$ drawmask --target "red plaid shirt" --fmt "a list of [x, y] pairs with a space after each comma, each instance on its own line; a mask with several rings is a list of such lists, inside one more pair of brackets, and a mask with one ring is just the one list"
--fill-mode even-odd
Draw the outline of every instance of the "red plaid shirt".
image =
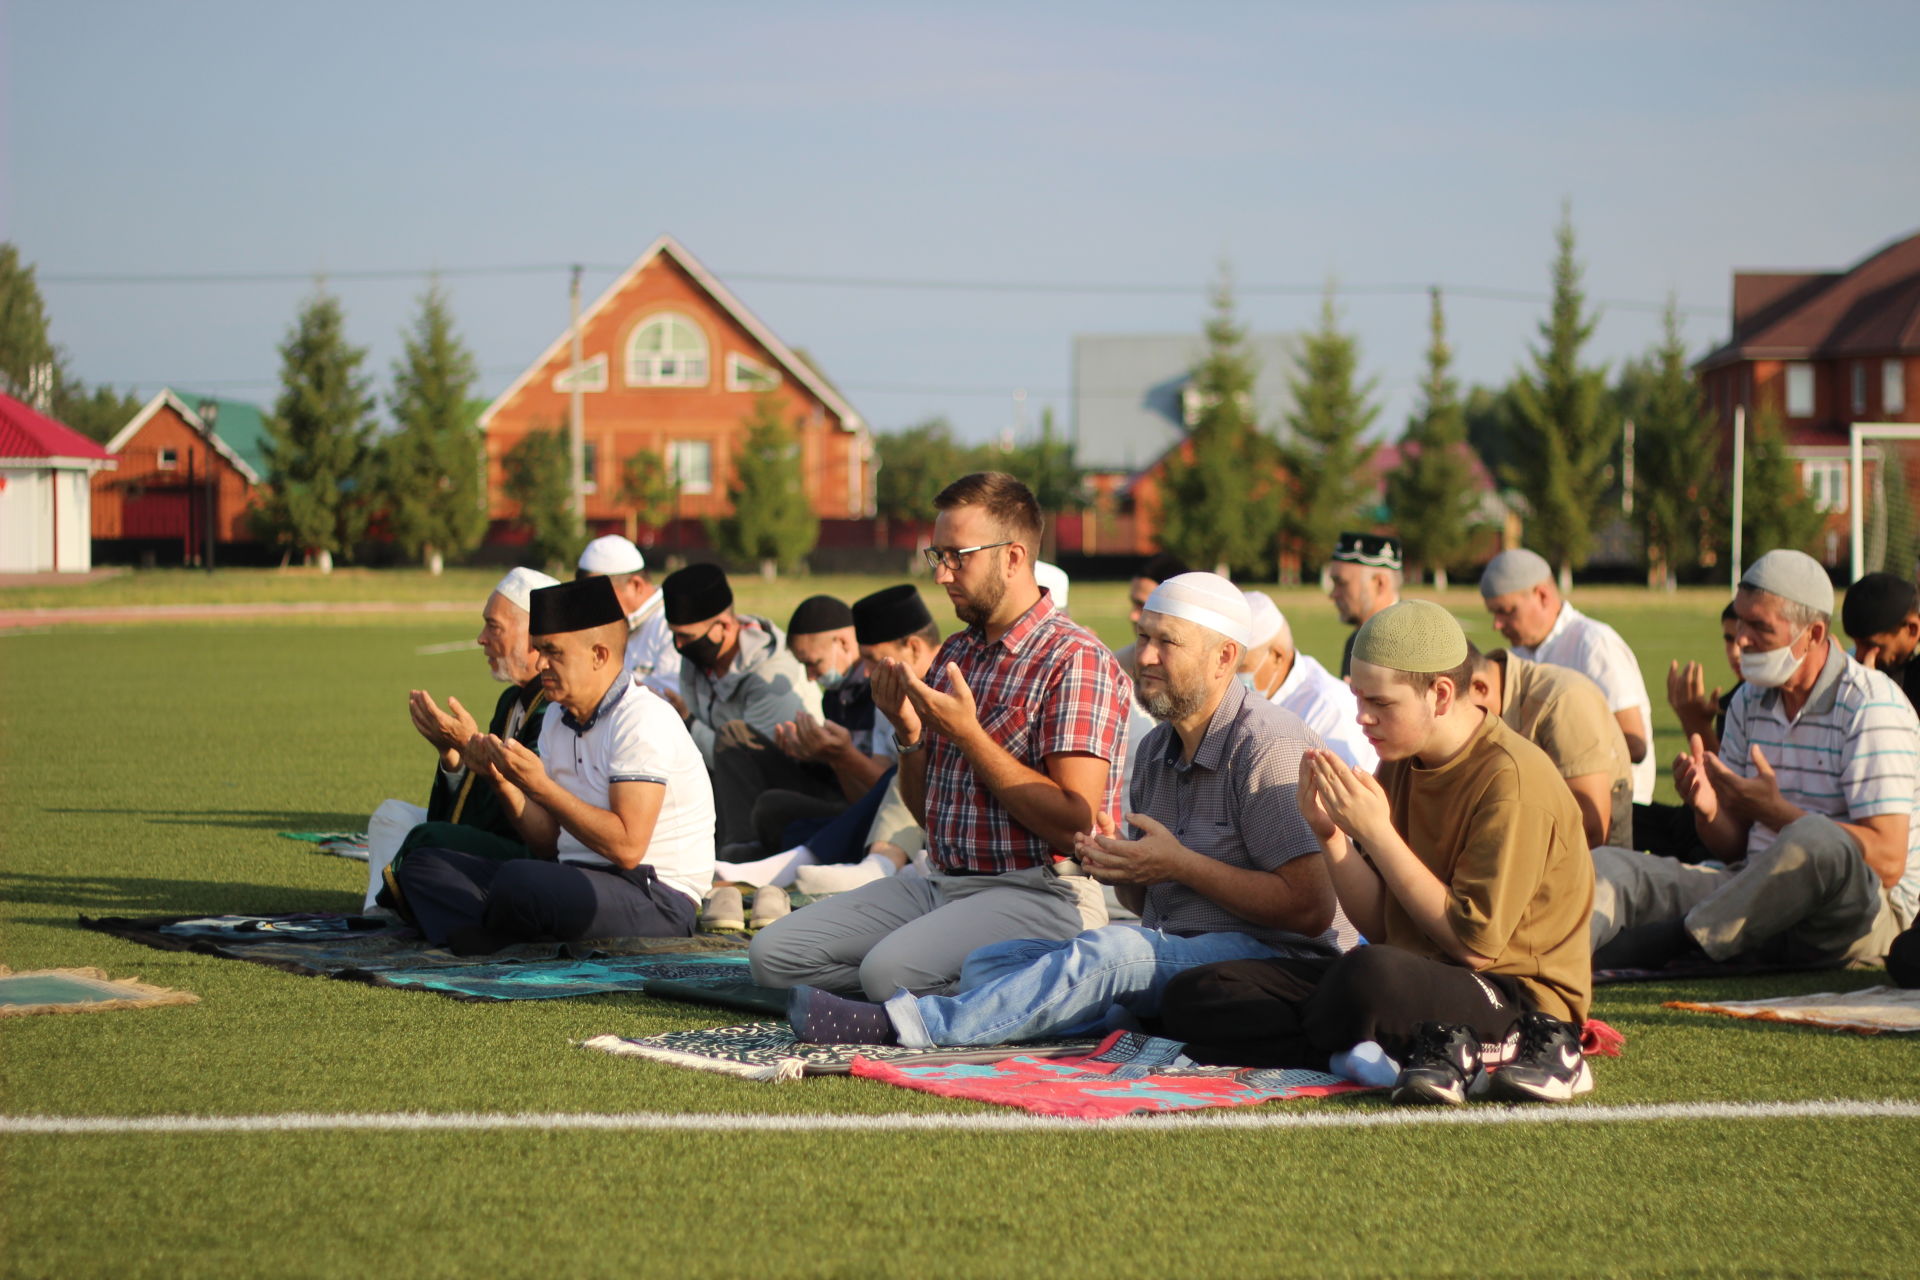
[[[932, 688], [948, 690], [947, 663], [956, 663], [974, 695], [981, 725], [995, 742], [1028, 767], [1045, 775], [1048, 754], [1083, 753], [1110, 761], [1103, 805], [1118, 823], [1123, 815], [1123, 780], [1131, 683], [1112, 655], [1089, 631], [1067, 619], [1046, 594], [997, 641], [989, 644], [982, 630], [971, 627], [946, 639], [927, 678]], [[1016, 822], [974, 772], [961, 750], [945, 737], [934, 736], [929, 740], [926, 789], [929, 854], [936, 868], [1003, 873], [1047, 864], [1055, 854], [1048, 843]]]

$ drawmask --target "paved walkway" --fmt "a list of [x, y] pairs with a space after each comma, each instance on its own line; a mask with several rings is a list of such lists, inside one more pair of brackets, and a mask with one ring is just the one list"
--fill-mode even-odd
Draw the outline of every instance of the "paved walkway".
[[310, 602], [288, 603], [175, 604], [57, 607], [0, 610], [0, 630], [35, 628], [77, 623], [119, 623], [182, 620], [204, 620], [318, 614], [463, 613], [473, 612], [473, 602], [438, 601], [424, 602]]

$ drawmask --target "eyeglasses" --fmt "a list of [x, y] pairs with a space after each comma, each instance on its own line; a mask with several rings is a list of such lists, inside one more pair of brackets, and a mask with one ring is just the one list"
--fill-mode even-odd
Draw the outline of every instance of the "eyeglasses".
[[1004, 541], [964, 548], [953, 549], [930, 547], [923, 549], [922, 554], [929, 567], [936, 572], [942, 568], [957, 573], [966, 557], [976, 552], [1011, 545], [1015, 540]]

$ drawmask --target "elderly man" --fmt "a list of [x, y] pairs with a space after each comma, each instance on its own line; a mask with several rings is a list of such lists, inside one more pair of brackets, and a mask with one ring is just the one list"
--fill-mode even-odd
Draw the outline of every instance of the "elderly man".
[[533, 858], [499, 862], [444, 848], [419, 848], [397, 872], [401, 889], [423, 934], [463, 954], [485, 954], [515, 942], [622, 936], [684, 936], [692, 933], [699, 896], [712, 875], [714, 809], [706, 770], [688, 733], [668, 704], [625, 672], [623, 657], [628, 630], [624, 611], [609, 582], [592, 579], [540, 589], [531, 595], [529, 625], [547, 698], [538, 755], [513, 739], [476, 735], [466, 752], [472, 765], [485, 771]]
[[[1340, 908], [1372, 943], [1335, 960], [1287, 958], [1228, 962], [1190, 971], [1173, 980], [1163, 998], [1162, 1026], [1201, 1062], [1327, 1068], [1394, 1087], [1394, 1102], [1461, 1104], [1472, 1090], [1515, 1101], [1568, 1099], [1593, 1087], [1578, 1041], [1592, 992], [1587, 926], [1594, 874], [1573, 801], [1544, 754], [1466, 697], [1471, 671], [1467, 638], [1451, 615], [1436, 603], [1414, 600], [1387, 608], [1364, 623], [1355, 644], [1353, 680], [1364, 726], [1383, 760], [1376, 780], [1325, 751], [1309, 752], [1300, 789], [1302, 811], [1326, 854]], [[1480, 1075], [1484, 1041], [1499, 1042], [1504, 1063], [1488, 1080]]]
[[1293, 712], [1348, 764], [1371, 773], [1379, 759], [1357, 724], [1358, 705], [1347, 683], [1328, 672], [1316, 659], [1297, 650], [1287, 620], [1268, 595], [1260, 592], [1245, 592], [1244, 596], [1253, 626], [1252, 645], [1240, 665], [1241, 680], [1272, 703]]
[[664, 615], [664, 595], [647, 578], [643, 553], [629, 540], [614, 534], [591, 540], [577, 562], [576, 579], [602, 575], [611, 578], [631, 628], [624, 654], [624, 667], [637, 679], [648, 681], [657, 691], [679, 692], [679, 662]]
[[1280, 955], [1336, 955], [1335, 904], [1326, 866], [1296, 800], [1300, 761], [1318, 743], [1298, 717], [1250, 693], [1234, 678], [1250, 627], [1246, 602], [1227, 578], [1191, 572], [1158, 584], [1135, 627], [1140, 672], [1135, 695], [1162, 726], [1148, 735], [1147, 753], [1133, 777], [1128, 832], [1123, 838], [1105, 813], [1096, 816], [1100, 834], [1078, 838], [1079, 860], [1143, 917], [1140, 925], [1110, 924], [1064, 940], [1016, 940], [987, 946], [967, 956], [955, 994], [919, 996], [900, 990], [881, 1007], [806, 987], [796, 988], [789, 1007], [793, 1029], [801, 1040], [901, 1043], [916, 1047], [993, 1044], [1056, 1035], [1090, 1034], [1158, 1015], [1160, 993], [1175, 974], [1204, 963]]
[[1397, 537], [1345, 531], [1339, 535], [1326, 569], [1329, 595], [1342, 621], [1356, 629], [1345, 642], [1340, 673], [1343, 679], [1350, 675], [1352, 654], [1358, 627], [1382, 610], [1398, 602], [1403, 578], [1402, 549]]
[[1920, 594], [1914, 582], [1891, 573], [1869, 573], [1847, 589], [1842, 611], [1843, 626], [1856, 645], [1852, 654], [1858, 662], [1888, 674], [1901, 689], [1911, 704], [1920, 709]]
[[1833, 588], [1819, 562], [1797, 550], [1771, 550], [1743, 574], [1734, 602], [1743, 683], [1729, 709], [1719, 753], [1710, 755], [1697, 735], [1674, 765], [1676, 787], [1693, 810], [1697, 833], [1724, 866], [1687, 864], [1612, 846], [1593, 851], [1599, 882], [1591, 929], [1595, 952], [1609, 944], [1612, 963], [1650, 964], [1696, 948], [1716, 962], [1744, 955], [1795, 963], [1874, 961], [1884, 956], [1897, 932], [1913, 922], [1920, 895], [1920, 722], [1888, 676], [1852, 660], [1830, 635]]
[[1496, 629], [1511, 643], [1513, 654], [1529, 660], [1569, 667], [1588, 676], [1601, 688], [1627, 742], [1634, 765], [1633, 801], [1642, 805], [1651, 801], [1657, 772], [1651, 750], [1652, 712], [1647, 688], [1634, 653], [1613, 627], [1583, 615], [1561, 596], [1550, 564], [1537, 553], [1518, 547], [1495, 556], [1485, 568], [1478, 586]]
[[895, 731], [901, 798], [927, 831], [931, 877], [888, 877], [796, 912], [756, 935], [749, 955], [758, 984], [783, 988], [807, 985], [881, 1001], [901, 989], [932, 995], [952, 991], [966, 955], [989, 943], [1028, 938], [1065, 939], [1107, 921], [1101, 889], [1073, 859], [1077, 834], [1094, 829], [1095, 814], [1117, 815], [1130, 686], [1113, 657], [1091, 633], [1061, 616], [1033, 578], [1042, 515], [1029, 489], [1011, 475], [989, 472], [966, 476], [941, 491], [928, 559], [966, 629], [946, 641], [924, 681], [898, 661], [883, 662], [874, 675], [876, 705]]
[[[1129, 584], [1129, 626], [1136, 626], [1146, 601], [1161, 582], [1190, 571], [1185, 561], [1165, 550], [1154, 554], [1141, 563]], [[1131, 680], [1137, 672], [1137, 644], [1131, 641], [1114, 654], [1124, 671]]]

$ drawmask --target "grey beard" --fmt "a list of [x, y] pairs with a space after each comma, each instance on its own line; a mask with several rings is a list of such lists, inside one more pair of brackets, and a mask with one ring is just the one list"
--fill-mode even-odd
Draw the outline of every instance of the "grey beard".
[[1151, 694], [1136, 683], [1135, 690], [1136, 701], [1155, 720], [1164, 722], [1183, 718], [1198, 709], [1204, 696], [1204, 690], [1197, 693], [1183, 693], [1174, 689], [1169, 685], [1162, 685]]

